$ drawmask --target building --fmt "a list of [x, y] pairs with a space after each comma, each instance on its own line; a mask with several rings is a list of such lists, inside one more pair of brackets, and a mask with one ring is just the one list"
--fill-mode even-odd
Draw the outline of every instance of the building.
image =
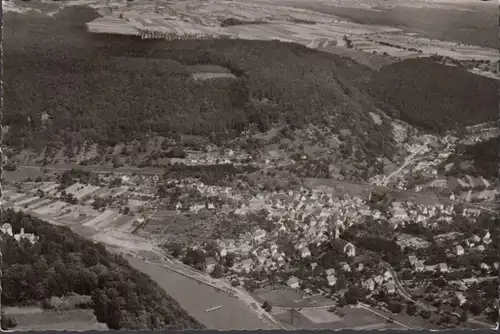
[[378, 285], [381, 285], [383, 283], [384, 279], [382, 275], [378, 275], [373, 278], [374, 282]]
[[391, 294], [395, 293], [396, 289], [395, 291], [395, 286], [394, 282], [389, 282], [385, 284], [386, 289], [389, 294]]
[[439, 263], [438, 266], [440, 272], [443, 273], [448, 273], [449, 271], [449, 269], [446, 263]]
[[328, 285], [330, 286], [334, 286], [336, 284], [337, 280], [336, 276], [332, 275], [328, 275], [330, 276], [327, 276]]
[[373, 278], [368, 278], [370, 279], [365, 280], [362, 284], [364, 288], [371, 292], [372, 291], [375, 289], [375, 282]]
[[349, 264], [345, 262], [342, 262], [341, 265], [342, 270], [346, 272], [351, 272], [351, 268]]
[[13, 236], [12, 226], [8, 223], [6, 223], [2, 225], [0, 229], [2, 233], [7, 234], [10, 236]]
[[253, 260], [251, 259], [246, 259], [242, 261], [240, 266], [241, 268], [244, 272], [248, 272], [250, 271], [253, 264]]
[[336, 272], [335, 269], [331, 268], [326, 270], [325, 269], [325, 273], [327, 276], [334, 275], [335, 275]]
[[301, 253], [301, 257], [304, 258], [311, 256], [311, 254], [310, 250], [306, 247], [304, 248], [300, 251]]
[[423, 262], [422, 261], [418, 261], [415, 263], [414, 270], [417, 272], [423, 272], [425, 270], [425, 266]]
[[295, 289], [299, 288], [299, 279], [297, 277], [293, 276], [288, 279], [287, 284], [290, 288]]
[[263, 229], [257, 229], [253, 235], [253, 240], [258, 243], [264, 241], [266, 237], [267, 234], [266, 231], [262, 230]]
[[354, 257], [356, 254], [355, 246], [351, 243], [341, 239], [337, 239], [334, 241], [334, 245], [337, 250], [337, 251], [341, 252], [345, 254], [349, 257]]
[[413, 255], [409, 255], [411, 256], [408, 256], [408, 260], [410, 265], [413, 266], [414, 266], [418, 259], [417, 256]]
[[457, 245], [454, 247], [454, 251], [457, 256], [460, 256], [464, 254], [464, 249], [461, 245]]

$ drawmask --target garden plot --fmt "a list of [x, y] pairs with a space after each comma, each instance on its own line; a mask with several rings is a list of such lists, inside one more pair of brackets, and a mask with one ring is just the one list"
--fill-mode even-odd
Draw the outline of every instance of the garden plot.
[[37, 196], [27, 196], [23, 198], [14, 202], [14, 205], [18, 206], [22, 206], [29, 203], [34, 201], [38, 199], [41, 199]]
[[299, 311], [302, 315], [306, 317], [308, 320], [316, 324], [338, 322], [342, 320], [342, 318], [332, 312], [330, 312], [326, 309], [304, 309], [300, 311]]
[[60, 201], [55, 201], [50, 204], [33, 210], [34, 212], [40, 215], [57, 215], [64, 207], [68, 206], [68, 203], [67, 203]]
[[53, 201], [49, 199], [41, 199], [40, 197], [40, 199], [33, 202], [29, 204], [28, 205], [26, 208], [28, 210], [32, 210], [43, 206], [48, 204]]
[[110, 188], [104, 187], [96, 191], [93, 195], [94, 195], [100, 198], [113, 197], [117, 197], [125, 193], [129, 190], [129, 187], [123, 186], [122, 187], [112, 188]]
[[59, 185], [56, 183], [53, 182], [43, 183], [42, 187], [38, 188], [40, 190], [47, 194], [54, 193]]
[[71, 221], [77, 223], [81, 223], [93, 218], [99, 215], [101, 213], [88, 206], [77, 205], [74, 205], [69, 208], [70, 210], [71, 211], [60, 216], [60, 219], [65, 219], [63, 220]]
[[66, 190], [66, 193], [72, 194], [77, 200], [81, 199], [98, 191], [100, 188], [99, 186], [87, 185], [78, 183], [75, 185], [73, 185]]
[[109, 230], [105, 231], [102, 231], [93, 236], [93, 239], [98, 242], [103, 243], [107, 245], [134, 252], [145, 251], [153, 251], [154, 249], [153, 245], [146, 239], [141, 237], [126, 233], [115, 230]]
[[113, 223], [111, 227], [119, 231], [124, 232], [131, 232], [133, 228], [133, 225], [136, 220], [136, 217], [132, 216], [124, 215], [122, 215], [116, 219]]
[[9, 194], [4, 193], [2, 197], [3, 198], [5, 198], [5, 200], [11, 203], [13, 203], [17, 200], [25, 196], [27, 196], [26, 195], [22, 193], [12, 192]]
[[113, 220], [117, 217], [118, 213], [116, 211], [110, 210], [105, 210], [104, 212], [86, 222], [82, 224], [83, 226], [88, 227], [96, 228], [100, 225], [108, 221], [112, 221]]

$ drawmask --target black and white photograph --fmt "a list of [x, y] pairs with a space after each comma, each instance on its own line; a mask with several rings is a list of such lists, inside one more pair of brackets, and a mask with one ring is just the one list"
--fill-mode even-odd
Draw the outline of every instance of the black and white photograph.
[[2, 0], [2, 104], [0, 245], [1, 249], [1, 329], [10, 331], [83, 330], [402, 330], [495, 329], [499, 321], [500, 203], [500, 81], [499, 2], [485, 0]]

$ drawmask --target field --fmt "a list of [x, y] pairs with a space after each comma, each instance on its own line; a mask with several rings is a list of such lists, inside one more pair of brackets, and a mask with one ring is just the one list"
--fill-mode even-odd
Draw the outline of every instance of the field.
[[[493, 63], [497, 62], [499, 49], [496, 27], [496, 7], [490, 3], [450, 5], [450, 3], [421, 6], [414, 6], [394, 1], [323, 1], [307, 2], [292, 0], [282, 2], [255, 0], [251, 2], [234, 1], [230, 2], [214, 0], [206, 3], [190, 2], [162, 5], [153, 9], [151, 5], [138, 3], [133, 7], [119, 8], [121, 20], [110, 14], [87, 24], [90, 32], [112, 32], [144, 36], [148, 38], [147, 30], [161, 32], [172, 38], [191, 38], [205, 36], [224, 36], [243, 39], [278, 40], [297, 43], [327, 52], [345, 55], [373, 68], [401, 59], [438, 55], [461, 61], [487, 61]], [[243, 24], [220, 25], [223, 19], [235, 18]], [[485, 71], [474, 70], [477, 74], [497, 77], [492, 68]], [[353, 48], [345, 52], [344, 35], [351, 39]], [[355, 51], [361, 51], [365, 54], [362, 58]]]
[[15, 329], [16, 331], [59, 330], [73, 330], [77, 331], [88, 330], [107, 330], [107, 325], [97, 322], [92, 310], [71, 310], [59, 311], [51, 310], [47, 311], [36, 307], [23, 308], [13, 307], [2, 307], [2, 311], [7, 315], [11, 316], [16, 319], [18, 325]]

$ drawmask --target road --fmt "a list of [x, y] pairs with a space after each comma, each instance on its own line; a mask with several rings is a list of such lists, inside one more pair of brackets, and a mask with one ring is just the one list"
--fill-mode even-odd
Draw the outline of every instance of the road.
[[[413, 302], [417, 306], [428, 311], [433, 312], [438, 312], [438, 309], [413, 299], [412, 297], [405, 289], [402, 285], [397, 274], [393, 268], [386, 262], [381, 260], [381, 264], [388, 270], [392, 277], [395, 284], [395, 288], [398, 295], [404, 299], [409, 302]], [[485, 327], [491, 329], [495, 327], [492, 325], [472, 318], [467, 320], [467, 322]]]
[[397, 175], [408, 165], [413, 162], [414, 158], [423, 148], [427, 146], [428, 142], [428, 140], [426, 140], [423, 144], [405, 159], [404, 162], [399, 168], [388, 175], [383, 179], [382, 183], [385, 187], [387, 185], [391, 178]]

